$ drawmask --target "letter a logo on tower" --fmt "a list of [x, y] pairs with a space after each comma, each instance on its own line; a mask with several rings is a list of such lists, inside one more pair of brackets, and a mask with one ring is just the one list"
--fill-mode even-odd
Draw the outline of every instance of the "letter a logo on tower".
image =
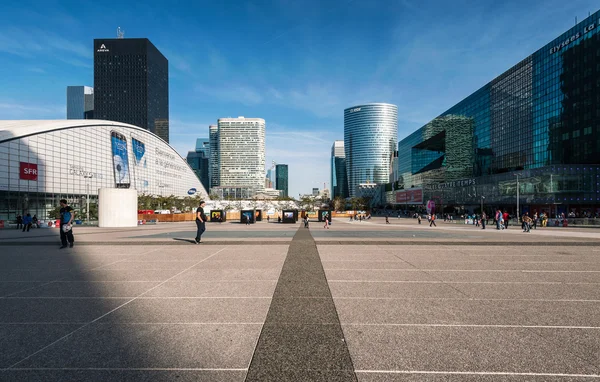
[[101, 44], [100, 48], [96, 50], [98, 51], [96, 52], [109, 52], [109, 49], [106, 48], [105, 44]]

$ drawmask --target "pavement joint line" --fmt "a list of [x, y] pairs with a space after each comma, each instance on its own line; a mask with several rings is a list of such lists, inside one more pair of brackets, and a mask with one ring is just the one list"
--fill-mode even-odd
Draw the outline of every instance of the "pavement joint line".
[[[192, 326], [207, 325], [229, 325], [233, 326], [238, 325], [263, 325], [263, 322], [192, 322], [139, 322], [117, 321], [98, 322], [97, 325], [112, 326], [110, 325], [120, 326], [133, 325], [137, 326], [146, 325], [159, 325], [163, 326], [168, 325], [174, 325], [183, 326], [188, 325]], [[42, 325], [46, 324], [51, 325], [78, 324], [84, 324], [88, 321], [84, 322], [0, 322], [0, 326], [5, 325]]]
[[247, 368], [13, 368], [15, 369], [10, 369], [10, 371], [247, 371]]
[[129, 296], [119, 297], [103, 296], [87, 297], [83, 296], [79, 297], [75, 296], [47, 296], [39, 297], [23, 296], [7, 297], [6, 300], [16, 300], [20, 299], [27, 300], [33, 300], [37, 299], [44, 300], [86, 300], [117, 299], [121, 300], [132, 299], [137, 299], [141, 300], [148, 299], [270, 299], [273, 297], [269, 296], [242, 296], [238, 297], [234, 296], [218, 296], [182, 297], [178, 296], [170, 297], [164, 297], [160, 296], [152, 297], [143, 297]]
[[[47, 345], [36, 351], [10, 366], [1, 370], [6, 370], [11, 369], [20, 364], [26, 360], [32, 357], [49, 348], [59, 342], [71, 336], [75, 333], [83, 329], [105, 317], [119, 309], [134, 301], [138, 298], [162, 285], [171, 279], [185, 272], [200, 263], [218, 254], [229, 247], [225, 247], [209, 256], [204, 258], [193, 265], [168, 279], [152, 287], [146, 291], [113, 309], [108, 312], [103, 314], [95, 319], [85, 324]], [[160, 249], [158, 249], [152, 251], [161, 250]]]
[[437, 297], [420, 297], [416, 298], [402, 297], [346, 297], [340, 296], [338, 297], [334, 296], [334, 299], [359, 300], [422, 300], [426, 301], [430, 300], [443, 301], [511, 301], [536, 302], [588, 302], [599, 303], [600, 300], [596, 299], [525, 299], [503, 298], [459, 298]]
[[404, 324], [394, 323], [343, 323], [342, 326], [377, 326], [400, 327], [427, 327], [460, 328], [464, 327], [469, 328], [505, 328], [524, 329], [522, 328], [531, 329], [571, 329], [594, 330], [600, 330], [600, 326], [571, 326], [549, 325], [521, 325], [489, 324], [424, 324], [408, 323]]
[[328, 280], [329, 282], [344, 283], [394, 283], [417, 284], [516, 284], [539, 285], [598, 285], [600, 282], [548, 282], [542, 281], [536, 282], [518, 281], [512, 282], [514, 281], [426, 281], [404, 280], [347, 280], [339, 279], [337, 280]]
[[373, 374], [407, 374], [452, 375], [470, 375], [493, 376], [521, 376], [544, 377], [555, 377], [578, 378], [600, 378], [600, 374], [577, 374], [555, 373], [518, 372], [501, 372], [479, 371], [437, 371], [415, 370], [355, 370], [356, 373]]
[[419, 269], [405, 268], [338, 268], [325, 268], [325, 271], [378, 271], [401, 272], [416, 272], [420, 271], [435, 272], [490, 272], [535, 273], [600, 273], [600, 271], [592, 271], [570, 270], [562, 271], [564, 270], [509, 270], [487, 269], [429, 269], [423, 268]]

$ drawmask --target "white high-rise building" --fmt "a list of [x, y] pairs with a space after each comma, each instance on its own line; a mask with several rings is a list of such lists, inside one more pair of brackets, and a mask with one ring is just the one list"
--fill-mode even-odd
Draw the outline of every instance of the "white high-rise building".
[[248, 189], [251, 194], [264, 191], [265, 185], [265, 120], [260, 118], [249, 118], [239, 117], [237, 118], [222, 118], [218, 120], [219, 183], [219, 187], [239, 187]]
[[86, 112], [91, 112], [94, 108], [94, 91], [93, 87], [85, 86], [67, 86], [67, 119], [93, 119], [85, 116]]

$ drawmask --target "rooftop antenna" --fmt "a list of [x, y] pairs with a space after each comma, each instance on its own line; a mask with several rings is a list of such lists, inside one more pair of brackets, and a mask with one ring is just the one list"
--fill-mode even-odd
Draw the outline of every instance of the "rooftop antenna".
[[125, 32], [120, 29], [122, 28], [118, 27], [117, 30], [117, 39], [122, 39], [124, 38], [124, 34]]

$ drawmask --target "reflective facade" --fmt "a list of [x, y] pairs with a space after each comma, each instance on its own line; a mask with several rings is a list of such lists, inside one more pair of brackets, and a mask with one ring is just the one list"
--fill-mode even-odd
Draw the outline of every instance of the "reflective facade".
[[398, 109], [395, 105], [383, 103], [371, 103], [373, 104], [358, 105], [344, 110], [344, 145], [349, 192], [350, 198], [355, 196], [359, 184], [365, 183], [388, 184], [392, 160], [396, 147], [398, 128]]
[[216, 187], [220, 185], [219, 170], [219, 142], [218, 125], [209, 125], [209, 148], [210, 154], [209, 167], [209, 171], [210, 187]]
[[281, 191], [281, 196], [285, 197], [289, 197], [288, 176], [288, 164], [277, 164], [275, 170], [275, 177], [276, 181], [275, 182], [276, 189]]
[[502, 205], [516, 205], [516, 175], [519, 175], [521, 192], [526, 208], [550, 212], [594, 210], [600, 203], [599, 173], [600, 153], [600, 11], [590, 16], [496, 78], [399, 143], [399, 178], [404, 187], [425, 187], [425, 197], [439, 200], [444, 205], [478, 205], [484, 195], [486, 202]]
[[94, 109], [94, 118], [122, 122], [142, 127], [157, 135], [167, 142], [169, 141], [169, 94], [168, 61], [156, 47], [147, 38], [135, 38], [131, 39], [94, 39], [94, 88], [95, 92]]
[[340, 140], [336, 140], [332, 146], [331, 161], [331, 198], [340, 197], [345, 198], [349, 197], [348, 186], [348, 181], [346, 173], [346, 163], [344, 147], [344, 141]]
[[85, 206], [85, 199], [89, 193], [94, 205], [99, 188], [135, 188], [139, 194], [186, 197], [195, 189], [195, 194], [208, 198], [205, 189], [184, 159], [170, 146], [157, 136], [139, 127], [110, 121], [88, 120], [59, 120], [55, 121], [0, 121], [0, 161], [3, 165], [0, 169], [0, 220], [14, 220], [16, 214], [32, 213], [42, 219], [46, 218], [48, 211], [54, 209], [61, 198], [66, 198], [76, 210]]
[[94, 88], [87, 86], [67, 86], [67, 119], [86, 119], [86, 113], [92, 112], [94, 107]]
[[209, 139], [205, 138], [198, 138], [196, 141], [196, 146], [194, 151], [189, 151], [187, 155], [186, 160], [206, 190], [210, 190], [209, 175], [210, 152], [209, 143]]

